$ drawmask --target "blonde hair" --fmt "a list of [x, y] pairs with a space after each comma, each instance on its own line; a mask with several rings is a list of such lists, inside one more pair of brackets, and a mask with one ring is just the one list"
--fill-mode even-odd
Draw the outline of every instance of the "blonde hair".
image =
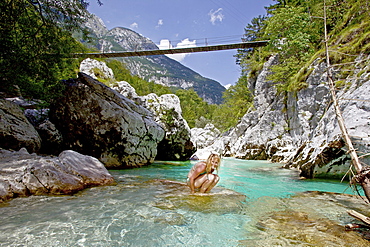
[[211, 173], [212, 165], [211, 163], [212, 159], [216, 158], [218, 161], [218, 166], [216, 168], [217, 173], [218, 171], [221, 160], [221, 158], [218, 154], [212, 153], [211, 153], [207, 159], [206, 162], [206, 174]]

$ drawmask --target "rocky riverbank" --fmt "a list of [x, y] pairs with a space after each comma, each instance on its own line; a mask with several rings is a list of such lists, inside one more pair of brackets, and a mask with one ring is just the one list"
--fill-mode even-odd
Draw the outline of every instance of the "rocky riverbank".
[[151, 164], [155, 158], [165, 160], [187, 160], [195, 151], [195, 147], [190, 140], [190, 129], [181, 115], [180, 101], [176, 95], [163, 95], [159, 97], [154, 94], [142, 97], [136, 95], [135, 90], [124, 82], [118, 82], [114, 89], [105, 85], [86, 74], [80, 72], [78, 78], [69, 80], [64, 82], [66, 88], [62, 97], [57, 100], [49, 109], [36, 109], [38, 103], [24, 100], [20, 94], [12, 98], [0, 99], [0, 151], [0, 200], [3, 201], [20, 196], [44, 194], [70, 194], [90, 186], [110, 184], [114, 182], [107, 169], [138, 167]]
[[69, 150], [63, 151], [58, 157], [43, 156], [39, 156], [34, 153], [30, 155], [24, 147], [19, 151], [11, 151], [0, 149], [0, 203], [13, 198], [34, 195], [59, 195], [72, 194], [83, 189], [94, 186], [105, 185], [110, 185], [114, 183], [114, 179], [100, 161], [93, 157], [80, 154], [74, 151]]
[[[282, 162], [286, 168], [298, 168], [301, 172], [301, 176], [309, 178], [316, 177], [331, 177], [342, 178], [350, 167], [350, 159], [338, 125], [327, 84], [326, 66], [324, 62], [315, 61], [309, 68], [311, 72], [305, 81], [307, 87], [297, 92], [288, 93], [284, 95], [278, 93], [272, 82], [267, 79], [272, 65], [278, 63], [278, 56], [272, 56], [266, 63], [255, 81], [249, 81], [249, 87], [254, 96], [254, 110], [245, 114], [236, 127], [225, 134], [210, 137], [212, 144], [196, 152], [194, 156], [203, 157], [213, 149], [224, 155], [243, 159], [262, 160], [266, 159], [275, 162]], [[363, 163], [370, 164], [370, 103], [369, 99], [370, 85], [370, 71], [369, 56], [362, 55], [357, 58], [354, 73], [348, 76], [336, 93], [339, 98], [340, 107], [351, 139]], [[202, 140], [202, 136], [193, 142], [198, 143]], [[335, 71], [337, 75], [341, 71]]]
[[[133, 88], [126, 82], [118, 82], [111, 88], [94, 79], [94, 66], [100, 66], [98, 71], [106, 71], [107, 78], [115, 77], [104, 63], [89, 60], [82, 63], [80, 70], [87, 73], [79, 73], [78, 78], [65, 81], [66, 89], [63, 96], [48, 109], [34, 109], [37, 102], [23, 101], [20, 95], [14, 98], [0, 99], [0, 133], [2, 149], [17, 151], [24, 147], [28, 152], [57, 156], [65, 150], [72, 150], [97, 159], [107, 168], [124, 168], [137, 167], [150, 164], [156, 159], [171, 160], [204, 159], [212, 150], [226, 156], [244, 159], [263, 159], [283, 163], [286, 168], [298, 168], [302, 177], [342, 177], [350, 168], [350, 160], [339, 130], [326, 83], [326, 64], [318, 61], [314, 62], [310, 68], [311, 72], [305, 82], [308, 86], [296, 93], [278, 94], [273, 84], [268, 79], [271, 66], [278, 62], [278, 56], [273, 56], [267, 61], [255, 81], [249, 81], [249, 87], [254, 95], [254, 110], [248, 112], [235, 127], [226, 133], [220, 133], [211, 123], [202, 129], [196, 128], [190, 130], [182, 115], [179, 99], [174, 95], [156, 95], [138, 96]], [[340, 99], [340, 106], [351, 138], [364, 163], [369, 164], [370, 142], [370, 104], [367, 99], [370, 89], [370, 66], [365, 62], [369, 59], [362, 55], [357, 60], [355, 75], [349, 76], [337, 93]], [[40, 192], [18, 192], [10, 185], [8, 177], [0, 177], [3, 198], [7, 198]], [[52, 160], [30, 153], [34, 160]], [[59, 189], [57, 193], [70, 193], [77, 189]], [[15, 162], [19, 162], [18, 155], [14, 154]], [[6, 170], [19, 169], [6, 166]], [[13, 180], [17, 180], [20, 175], [16, 175]], [[49, 188], [43, 191], [55, 191]]]

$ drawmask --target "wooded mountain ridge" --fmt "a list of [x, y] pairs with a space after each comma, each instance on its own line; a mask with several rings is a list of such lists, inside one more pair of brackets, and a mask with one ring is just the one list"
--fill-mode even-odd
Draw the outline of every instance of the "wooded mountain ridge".
[[[155, 56], [134, 57], [126, 58], [115, 58], [121, 61], [130, 72], [149, 82], [150, 81], [164, 86], [182, 89], [192, 89], [203, 99], [210, 104], [222, 104], [222, 94], [226, 89], [217, 81], [204, 77], [178, 62], [164, 55], [157, 55]], [[154, 50], [159, 49], [157, 45], [149, 39], [127, 28], [122, 27], [118, 27], [108, 30], [103, 22], [99, 17], [93, 15], [87, 20], [86, 24], [94, 38], [94, 42], [87, 45], [103, 52]]]

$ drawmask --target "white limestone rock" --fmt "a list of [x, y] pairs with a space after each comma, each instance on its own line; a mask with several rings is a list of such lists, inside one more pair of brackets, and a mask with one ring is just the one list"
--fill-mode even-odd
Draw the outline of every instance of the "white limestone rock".
[[107, 66], [105, 62], [104, 62], [89, 58], [83, 60], [80, 64], [80, 72], [84, 73], [90, 76], [95, 79], [101, 78], [104, 79], [114, 79], [114, 75], [112, 69]]

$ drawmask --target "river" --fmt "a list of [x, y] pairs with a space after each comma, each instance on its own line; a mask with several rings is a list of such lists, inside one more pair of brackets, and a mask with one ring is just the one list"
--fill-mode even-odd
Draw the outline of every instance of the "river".
[[17, 198], [0, 206], [0, 246], [370, 246], [370, 242], [364, 239], [356, 232], [344, 230], [344, 225], [356, 221], [347, 214], [346, 210], [353, 209], [370, 216], [369, 206], [359, 197], [354, 195], [347, 182], [323, 180], [299, 180], [297, 171], [281, 169], [279, 164], [275, 164], [264, 161], [250, 161], [224, 158], [219, 173], [221, 179], [210, 195], [189, 195], [187, 187], [183, 186], [187, 173], [194, 162], [159, 162], [147, 167], [128, 170], [114, 170], [110, 171], [117, 181], [117, 185], [91, 188], [70, 196], [33, 196], [25, 198]]

